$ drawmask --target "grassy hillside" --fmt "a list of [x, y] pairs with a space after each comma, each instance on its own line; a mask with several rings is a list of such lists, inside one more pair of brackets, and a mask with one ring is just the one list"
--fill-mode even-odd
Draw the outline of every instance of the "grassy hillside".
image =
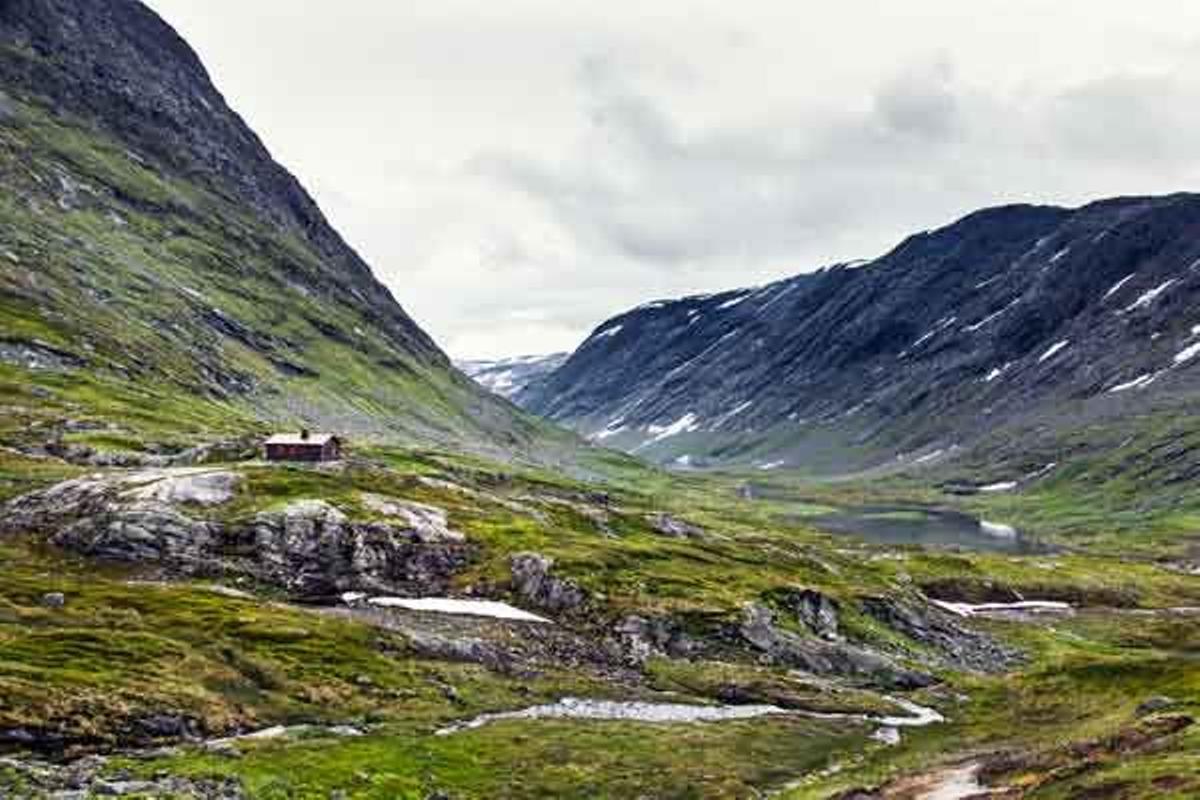
[[0, 304], [0, 379], [8, 435], [36, 444], [53, 432], [53, 417], [85, 421], [96, 445], [139, 447], [149, 443], [174, 446], [302, 422], [356, 436], [447, 444], [481, 452], [538, 455], [548, 460], [575, 447], [572, 439], [476, 388], [439, 356], [398, 343], [395, 331], [305, 241], [247, 211], [242, 204], [154, 166], [106, 134], [9, 98], [0, 120]]
[[[0, 730], [49, 729], [74, 753], [119, 751], [96, 768], [105, 781], [185, 779], [195, 785], [237, 785], [248, 797], [561, 797], [750, 798], [774, 791], [795, 798], [829, 798], [853, 787], [881, 787], [879, 797], [907, 797], [895, 782], [968, 761], [982, 763], [989, 780], [1053, 799], [1119, 783], [1122, 798], [1187, 797], [1200, 786], [1195, 727], [1185, 721], [1200, 711], [1196, 664], [1200, 617], [1166, 609], [1200, 605], [1200, 583], [1167, 565], [1075, 550], [1029, 556], [879, 547], [817, 532], [791, 499], [749, 500], [738, 496], [744, 476], [676, 476], [616, 463], [604, 487], [444, 452], [368, 447], [340, 469], [236, 463], [219, 466], [243, 476], [236, 494], [224, 505], [187, 512], [230, 525], [302, 499], [322, 499], [358, 520], [376, 519], [364, 496], [381, 495], [442, 508], [475, 549], [469, 563], [453, 580], [453, 595], [493, 597], [528, 606], [509, 573], [513, 553], [535, 551], [554, 560], [554, 575], [586, 593], [583, 606], [555, 613], [553, 632], [497, 623], [454, 623], [401, 613], [381, 615], [290, 603], [277, 589], [228, 575], [164, 582], [161, 564], [101, 564], [43, 544], [47, 532], [27, 531], [0, 540]], [[904, 731], [896, 747], [873, 740], [861, 720], [812, 718], [803, 712], [895, 713], [891, 692], [867, 681], [809, 674], [747, 651], [735, 633], [749, 603], [783, 610], [788, 591], [803, 587], [832, 599], [839, 606], [840, 634], [935, 675], [936, 684], [904, 695], [945, 714], [947, 723]], [[863, 612], [869, 597], [919, 603], [922, 596], [974, 592], [1068, 599], [1078, 609], [1073, 616], [970, 622], [1021, 656], [1002, 672], [976, 671], [943, 661], [937, 650]], [[513, 720], [444, 736], [436, 732], [451, 722], [555, 700], [564, 696], [699, 703], [777, 703], [801, 714], [753, 721], [674, 725], [574, 720]], [[916, 481], [835, 485], [788, 483], [815, 511], [867, 501], [960, 502]], [[687, 652], [661, 652], [637, 666], [621, 666], [603, 657], [630, 616], [664, 622], [696, 645]], [[153, 754], [119, 752], [174, 741], [140, 732], [145, 719], [184, 718], [206, 739], [279, 725], [308, 726], [276, 739], [177, 748]], [[6, 469], [27, 490], [81, 473], [67, 464], [7, 456]], [[34, 797], [36, 778], [23, 768], [0, 766], [0, 790]], [[682, 538], [662, 534], [653, 521], [662, 513], [677, 515], [702, 532]], [[1063, 494], [1059, 503], [1085, 513], [1087, 499]], [[514, 662], [485, 655], [494, 647], [521, 653]], [[1171, 700], [1149, 713], [1138, 707], [1160, 694]], [[60, 610], [44, 605], [50, 591], [66, 597]], [[335, 725], [353, 725], [362, 735], [337, 734]], [[1034, 529], [1054, 541], [1058, 528]]]

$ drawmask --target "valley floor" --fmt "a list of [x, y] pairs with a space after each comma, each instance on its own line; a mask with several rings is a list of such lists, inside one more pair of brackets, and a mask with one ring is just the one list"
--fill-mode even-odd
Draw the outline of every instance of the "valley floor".
[[[1115, 531], [1061, 486], [1050, 517], [1037, 496], [955, 497], [914, 478], [829, 484], [772, 475], [769, 491], [747, 492], [745, 475], [667, 475], [597, 451], [599, 482], [435, 452], [366, 447], [338, 466], [301, 467], [237, 461], [183, 468], [97, 468], [5, 450], [0, 457], [0, 739], [0, 797], [106, 796], [238, 798], [937, 798], [1195, 798], [1200, 787], [1200, 577], [1193, 573], [1197, 545], [1177, 510], [1148, 518], [1130, 557], [1114, 553]], [[904, 505], [908, 519], [936, 506], [1018, 524], [1048, 546], [1032, 552], [885, 546], [818, 531], [813, 522], [835, 509]], [[373, 598], [399, 596], [498, 601], [508, 606], [434, 602], [417, 609]]]

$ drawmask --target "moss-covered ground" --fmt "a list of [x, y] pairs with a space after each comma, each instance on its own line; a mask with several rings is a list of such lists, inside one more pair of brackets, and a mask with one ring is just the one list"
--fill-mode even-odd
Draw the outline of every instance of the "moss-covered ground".
[[[403, 635], [281, 604], [268, 592], [240, 600], [196, 584], [148, 584], [130, 567], [99, 566], [38, 545], [35, 531], [0, 544], [0, 728], [50, 723], [80, 749], [117, 746], [144, 714], [165, 711], [193, 717], [214, 734], [278, 724], [348, 723], [366, 726], [369, 735], [245, 743], [241, 758], [191, 749], [153, 761], [112, 762], [144, 774], [233, 775], [256, 797], [431, 797], [753, 797], [772, 789], [811, 799], [964, 760], [1006, 752], [1027, 759], [1006, 778], [1024, 781], [1032, 797], [1060, 798], [1094, 785], [1121, 784], [1124, 797], [1185, 797], [1197, 783], [1196, 732], [1190, 726], [1138, 749], [1104, 748], [1144, 722], [1135, 709], [1150, 696], [1169, 695], [1173, 714], [1200, 714], [1200, 616], [1168, 613], [1162, 609], [1200, 604], [1200, 581], [1150, 557], [1128, 560], [1082, 546], [1037, 556], [881, 547], [816, 531], [791, 510], [796, 502], [833, 507], [873, 500], [956, 504], [998, 517], [1030, 498], [959, 499], [908, 479], [865, 484], [787, 483], [788, 494], [758, 500], [741, 497], [742, 476], [669, 475], [614, 458], [603, 484], [442, 451], [363, 446], [339, 469], [233, 464], [246, 477], [233, 501], [204, 513], [233, 520], [300, 498], [323, 497], [355, 517], [370, 517], [363, 491], [437, 504], [480, 549], [455, 590], [505, 594], [509, 554], [533, 550], [555, 558], [555, 574], [573, 579], [592, 595], [585, 630], [631, 612], [683, 620], [701, 634], [737, 620], [746, 602], [767, 602], [783, 587], [810, 587], [844, 602], [843, 627], [857, 639], [905, 647], [918, 659], [922, 650], [853, 611], [855, 597], [908, 596], [921, 589], [981, 600], [1002, 590], [1037, 599], [1062, 598], [1083, 608], [1076, 616], [1024, 621], [974, 621], [1026, 655], [1011, 673], [990, 676], [938, 669], [942, 685], [918, 697], [947, 715], [947, 723], [905, 731], [899, 747], [871, 741], [863, 724], [798, 717], [710, 724], [665, 725], [576, 721], [511, 721], [441, 737], [436, 728], [487, 711], [518, 708], [567, 696], [712, 702], [737, 687], [737, 697], [815, 711], [879, 713], [896, 709], [885, 697], [743, 660], [652, 659], [634, 685], [578, 670], [517, 675], [419, 656]], [[78, 467], [8, 453], [2, 462], [6, 495], [79, 474]], [[700, 538], [671, 539], [652, 530], [652, 513], [672, 513], [704, 528]], [[67, 596], [63, 610], [42, 607], [46, 591]], [[1151, 529], [1172, 523], [1149, 517]]]

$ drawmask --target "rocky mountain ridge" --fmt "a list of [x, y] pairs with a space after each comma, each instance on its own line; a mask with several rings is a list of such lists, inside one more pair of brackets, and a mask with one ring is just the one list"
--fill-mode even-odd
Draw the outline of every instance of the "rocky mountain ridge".
[[940, 230], [915, 235], [876, 261], [838, 265], [760, 287], [646, 304], [603, 323], [559, 369], [517, 394], [519, 404], [603, 442], [664, 462], [745, 464], [767, 469], [789, 465], [834, 472], [901, 462], [935, 461], [1002, 431], [1055, 431], [1148, 409], [1190, 404], [1199, 375], [1200, 318], [1193, 309], [1200, 283], [1200, 195], [1181, 194], [1163, 197], [1117, 198], [1074, 209], [1014, 205], [981, 211]]
[[531, 382], [542, 378], [562, 365], [568, 357], [570, 353], [561, 352], [544, 355], [526, 355], [494, 360], [480, 359], [455, 361], [455, 366], [486, 389], [507, 398], [511, 398], [520, 392]]

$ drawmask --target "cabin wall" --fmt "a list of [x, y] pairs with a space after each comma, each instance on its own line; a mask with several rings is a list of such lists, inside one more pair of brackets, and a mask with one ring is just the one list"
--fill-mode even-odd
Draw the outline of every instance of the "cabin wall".
[[315, 462], [323, 460], [324, 449], [320, 446], [314, 445], [277, 445], [267, 445], [267, 460], [281, 460]]

